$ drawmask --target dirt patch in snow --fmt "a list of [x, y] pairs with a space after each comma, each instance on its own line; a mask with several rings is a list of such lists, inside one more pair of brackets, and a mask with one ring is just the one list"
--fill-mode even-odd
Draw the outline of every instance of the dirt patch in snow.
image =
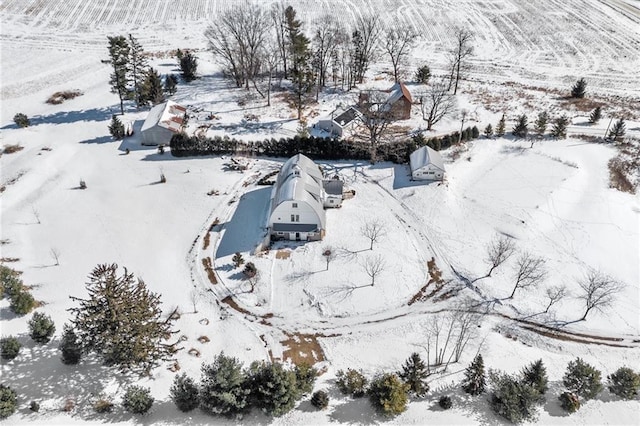
[[318, 337], [332, 337], [319, 334], [313, 334], [291, 333], [285, 332], [285, 334], [288, 338], [280, 342], [285, 347], [283, 354], [284, 361], [289, 360], [296, 365], [300, 365], [305, 363], [309, 365], [313, 365], [317, 363], [325, 360], [325, 355], [320, 345], [317, 340]]
[[218, 283], [215, 274], [213, 270], [212, 262], [211, 258], [207, 257], [206, 257], [202, 259], [202, 261], [203, 265], [207, 274], [207, 276], [212, 285], [216, 285]]
[[278, 250], [276, 253], [276, 259], [288, 259], [290, 256], [291, 252], [287, 250]]

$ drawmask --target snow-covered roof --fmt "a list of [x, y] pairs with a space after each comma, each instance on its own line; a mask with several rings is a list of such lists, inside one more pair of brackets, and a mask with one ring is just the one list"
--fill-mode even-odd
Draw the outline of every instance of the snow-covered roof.
[[428, 146], [424, 146], [414, 151], [410, 156], [410, 165], [412, 172], [420, 168], [430, 164], [440, 169], [444, 172], [445, 170], [444, 163], [442, 157], [438, 151], [436, 151]]
[[284, 163], [277, 177], [272, 199], [271, 212], [284, 201], [306, 201], [316, 212], [321, 222], [322, 228], [324, 228], [326, 220], [322, 197], [322, 191], [323, 179], [322, 174], [318, 166], [309, 158], [301, 154], [297, 154]]
[[147, 130], [157, 125], [176, 133], [180, 131], [183, 124], [186, 108], [170, 100], [164, 103], [154, 106], [149, 112], [142, 127], [142, 131]]

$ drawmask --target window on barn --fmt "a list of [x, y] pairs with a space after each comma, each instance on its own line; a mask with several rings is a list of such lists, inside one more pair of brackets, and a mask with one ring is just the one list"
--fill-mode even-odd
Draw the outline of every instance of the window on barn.
[[292, 207], [294, 208], [298, 208], [298, 203], [292, 203]]

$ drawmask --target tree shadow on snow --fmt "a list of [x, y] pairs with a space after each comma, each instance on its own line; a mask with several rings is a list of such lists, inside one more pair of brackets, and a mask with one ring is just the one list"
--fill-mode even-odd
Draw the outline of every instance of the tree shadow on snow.
[[333, 421], [340, 423], [350, 424], [367, 425], [377, 424], [385, 421], [386, 419], [377, 414], [366, 397], [350, 399], [346, 402], [336, 406], [333, 411], [329, 414], [329, 418]]
[[[83, 121], [105, 121], [110, 119], [115, 114], [119, 114], [119, 109], [111, 108], [93, 108], [93, 109], [74, 111], [63, 111], [48, 115], [43, 116], [41, 115], [34, 116], [29, 118], [30, 122], [30, 126], [36, 126], [42, 124], [65, 124]], [[13, 123], [3, 127], [1, 129], [17, 128], [17, 124]]]

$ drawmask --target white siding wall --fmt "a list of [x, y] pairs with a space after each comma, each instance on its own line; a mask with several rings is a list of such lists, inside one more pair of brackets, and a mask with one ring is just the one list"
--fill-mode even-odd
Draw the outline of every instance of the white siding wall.
[[[314, 209], [304, 201], [284, 201], [273, 211], [269, 220], [269, 226], [271, 226], [275, 223], [285, 223], [308, 224], [315, 224], [320, 228], [321, 226], [320, 221]], [[297, 208], [292, 206], [297, 203]]]
[[438, 168], [430, 164], [425, 166], [414, 171], [411, 177], [416, 180], [442, 180], [445, 174]]

